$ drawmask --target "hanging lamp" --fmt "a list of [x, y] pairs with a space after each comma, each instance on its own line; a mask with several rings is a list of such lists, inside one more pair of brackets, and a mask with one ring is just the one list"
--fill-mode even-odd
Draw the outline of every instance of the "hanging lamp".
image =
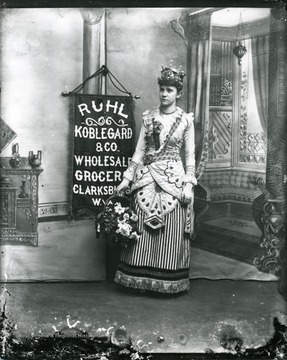
[[242, 19], [241, 12], [240, 15], [237, 31], [237, 37], [236, 39], [238, 43], [236, 47], [234, 47], [233, 52], [235, 56], [236, 56], [238, 60], [238, 64], [241, 65], [241, 60], [243, 56], [247, 53], [247, 49], [246, 48], [242, 42], [243, 36], [243, 32]]

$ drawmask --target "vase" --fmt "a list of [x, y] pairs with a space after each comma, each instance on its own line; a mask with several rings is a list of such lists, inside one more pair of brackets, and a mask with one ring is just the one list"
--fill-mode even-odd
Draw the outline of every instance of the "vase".
[[27, 192], [26, 191], [26, 181], [22, 181], [22, 185], [20, 187], [20, 192], [18, 197], [21, 198], [28, 198], [29, 196]]
[[34, 155], [29, 159], [29, 163], [32, 168], [36, 168], [41, 166], [41, 161], [38, 157], [37, 155]]
[[12, 157], [9, 161], [10, 166], [13, 168], [18, 168], [20, 165], [20, 158], [16, 157]]

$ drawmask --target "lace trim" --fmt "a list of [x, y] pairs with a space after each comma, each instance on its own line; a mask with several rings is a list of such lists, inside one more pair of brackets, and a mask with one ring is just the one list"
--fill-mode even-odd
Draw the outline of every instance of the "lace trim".
[[155, 279], [151, 279], [143, 277], [135, 277], [124, 274], [118, 270], [116, 273], [114, 281], [124, 286], [136, 289], [146, 290], [163, 293], [176, 293], [180, 292], [187, 291], [190, 287], [189, 279], [185, 279], [173, 281], [159, 280]]

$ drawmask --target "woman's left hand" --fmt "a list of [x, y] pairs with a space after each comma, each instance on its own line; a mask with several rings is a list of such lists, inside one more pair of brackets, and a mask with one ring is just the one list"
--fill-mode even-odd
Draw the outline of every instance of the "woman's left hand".
[[192, 201], [193, 195], [193, 185], [190, 183], [186, 183], [183, 188], [182, 197], [182, 202], [186, 204], [190, 203]]

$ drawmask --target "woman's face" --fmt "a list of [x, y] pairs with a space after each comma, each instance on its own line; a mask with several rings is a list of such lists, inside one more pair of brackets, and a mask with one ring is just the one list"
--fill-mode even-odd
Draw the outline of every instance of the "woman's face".
[[159, 95], [161, 106], [166, 107], [167, 107], [175, 103], [177, 99], [181, 96], [181, 93], [178, 92], [176, 87], [174, 86], [164, 85], [160, 85], [159, 90]]

